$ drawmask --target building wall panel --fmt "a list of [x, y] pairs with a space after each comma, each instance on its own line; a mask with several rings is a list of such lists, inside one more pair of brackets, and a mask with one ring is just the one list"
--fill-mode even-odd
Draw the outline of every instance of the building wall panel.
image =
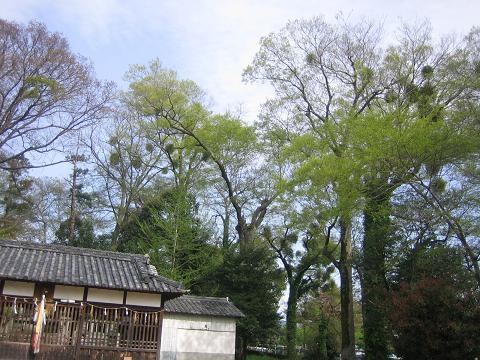
[[3, 290], [3, 294], [5, 295], [22, 296], [26, 296], [31, 297], [34, 295], [35, 283], [31, 282], [5, 280]]
[[123, 304], [123, 291], [92, 288], [88, 289], [87, 301], [91, 302], [110, 303], [119, 304]]
[[235, 354], [235, 337], [230, 336], [234, 333], [226, 332], [221, 332], [205, 330], [183, 329], [178, 329], [176, 349], [177, 353], [193, 353], [193, 352], [209, 354]]
[[55, 299], [68, 300], [76, 300], [80, 301], [83, 300], [84, 288], [82, 287], [73, 286], [55, 285], [54, 293], [54, 297]]
[[161, 305], [161, 294], [153, 294], [137, 292], [127, 292], [126, 303], [128, 305], [134, 305], [152, 307], [160, 307]]

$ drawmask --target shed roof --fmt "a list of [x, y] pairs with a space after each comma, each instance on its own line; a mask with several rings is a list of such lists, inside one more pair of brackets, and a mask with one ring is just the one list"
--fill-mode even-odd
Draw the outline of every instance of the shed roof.
[[0, 278], [81, 286], [158, 293], [182, 294], [184, 291], [181, 284], [158, 275], [155, 268], [149, 264], [148, 257], [139, 255], [65, 246], [55, 245], [47, 245], [5, 240], [0, 240]]
[[165, 303], [165, 311], [168, 313], [191, 314], [198, 315], [217, 316], [239, 318], [245, 316], [235, 305], [226, 298], [205, 297], [184, 295], [180, 297], [170, 300]]

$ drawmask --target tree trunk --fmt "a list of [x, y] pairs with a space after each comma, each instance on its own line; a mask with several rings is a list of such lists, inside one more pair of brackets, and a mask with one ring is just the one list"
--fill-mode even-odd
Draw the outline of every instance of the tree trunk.
[[477, 284], [476, 283], [478, 289], [480, 289], [480, 272], [479, 261], [477, 255], [475, 254], [470, 246], [467, 241], [465, 236], [462, 231], [455, 230], [460, 241], [463, 247], [467, 257], [470, 262], [472, 267], [473, 267], [474, 276], [476, 280]]
[[[365, 315], [363, 324], [364, 328], [365, 346], [366, 360], [380, 360], [387, 359], [388, 353], [388, 335], [386, 313], [386, 304], [387, 300], [386, 293], [385, 266], [385, 253], [387, 241], [390, 235], [390, 198], [389, 194], [379, 193], [374, 189], [367, 194], [366, 205], [364, 212], [363, 270], [364, 280], [364, 297]], [[382, 185], [377, 185], [376, 189], [382, 188]]]
[[245, 339], [241, 337], [238, 337], [237, 340], [236, 350], [235, 357], [236, 360], [246, 360], [247, 351], [247, 347]]
[[229, 241], [230, 221], [230, 214], [226, 205], [225, 207], [225, 217], [221, 220], [223, 220], [223, 226], [222, 241], [222, 245], [223, 249], [228, 249], [230, 244]]
[[290, 284], [289, 287], [289, 295], [287, 303], [286, 320], [286, 327], [287, 349], [287, 360], [294, 360], [297, 358], [296, 345], [297, 313], [297, 297], [298, 289]]
[[328, 321], [325, 315], [322, 312], [321, 316], [318, 331], [318, 353], [319, 359], [317, 360], [328, 360], [327, 338]]
[[[115, 225], [113, 232], [112, 230], [111, 239], [111, 248], [113, 251], [117, 251], [118, 249], [118, 240], [120, 233], [120, 226], [118, 222]], [[125, 251], [124, 249], [123, 251]]]
[[77, 214], [76, 215], [77, 189], [77, 162], [76, 158], [73, 162], [73, 170], [72, 179], [71, 196], [70, 211], [69, 220], [68, 225], [69, 223], [69, 231], [68, 238], [69, 244], [67, 245], [73, 246], [75, 242], [75, 225]]
[[354, 360], [355, 356], [355, 340], [354, 317], [353, 299], [352, 276], [352, 258], [351, 227], [351, 223], [349, 219], [342, 218], [340, 221], [340, 231], [341, 251], [338, 269], [340, 274], [340, 289], [341, 311], [341, 333], [342, 337], [341, 352], [341, 358], [345, 360]]
[[239, 236], [239, 240], [240, 250], [242, 252], [248, 251], [250, 243], [251, 245], [252, 243], [257, 229], [254, 227], [247, 225], [246, 221], [244, 219], [236, 225], [236, 229]]

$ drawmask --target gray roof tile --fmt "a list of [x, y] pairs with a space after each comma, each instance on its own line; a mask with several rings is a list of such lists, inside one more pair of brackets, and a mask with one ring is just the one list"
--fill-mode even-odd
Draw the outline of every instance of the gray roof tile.
[[152, 271], [146, 257], [141, 255], [55, 245], [46, 245], [4, 240], [0, 240], [0, 278], [24, 280], [72, 285], [85, 286], [157, 293], [167, 293], [181, 295], [184, 291], [181, 284], [161, 276]]
[[205, 297], [184, 295], [180, 297], [170, 300], [165, 303], [165, 311], [168, 313], [191, 314], [197, 315], [216, 316], [237, 318], [244, 317], [244, 314], [231, 302], [226, 298]]

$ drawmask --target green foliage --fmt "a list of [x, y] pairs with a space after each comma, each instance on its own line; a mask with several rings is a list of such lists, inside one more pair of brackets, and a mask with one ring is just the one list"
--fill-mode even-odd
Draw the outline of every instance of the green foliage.
[[301, 310], [300, 315], [300, 321], [301, 327], [298, 332], [298, 340], [305, 345], [306, 351], [303, 359], [313, 360], [316, 359], [332, 360], [338, 358], [340, 346], [340, 325], [338, 317], [338, 309], [336, 308], [339, 301], [339, 295], [338, 288], [333, 287], [324, 292], [316, 293], [311, 293], [309, 297], [300, 303]]
[[239, 252], [233, 249], [229, 250], [224, 256], [224, 262], [210, 278], [219, 286], [215, 296], [228, 296], [233, 302], [246, 316], [237, 322], [237, 335], [242, 340], [236, 344], [245, 346], [257, 343], [267, 343], [277, 335], [280, 317], [277, 312], [277, 308], [283, 286], [283, 277], [277, 266], [274, 255], [261, 244], [251, 244], [247, 250]]
[[29, 76], [25, 78], [25, 85], [30, 87], [27, 93], [26, 97], [35, 98], [39, 98], [42, 92], [45, 97], [45, 93], [48, 89], [48, 92], [53, 96], [58, 93], [62, 91], [62, 90], [58, 81], [54, 79], [42, 76]]
[[[6, 238], [14, 239], [23, 235], [27, 228], [27, 222], [31, 214], [31, 192], [33, 181], [27, 174], [25, 170], [17, 169], [19, 170], [0, 170], [0, 236]], [[16, 161], [17, 165], [13, 165], [13, 167], [24, 164], [27, 161], [23, 160], [21, 161]]]
[[440, 244], [440, 245], [433, 243], [433, 245], [419, 246], [408, 252], [396, 268], [396, 276], [392, 279], [394, 285], [398, 286], [402, 283], [415, 283], [423, 279], [436, 279], [445, 281], [446, 283], [460, 288], [473, 289], [475, 286], [472, 275], [464, 265], [464, 259], [460, 249]]
[[198, 292], [202, 280], [214, 269], [221, 259], [214, 245], [210, 243], [211, 234], [202, 223], [197, 211], [197, 205], [194, 197], [181, 188], [175, 188], [164, 191], [149, 201], [137, 212], [132, 214], [119, 239], [119, 251], [148, 254], [151, 262], [163, 276], [179, 281], [188, 289], [193, 288]]
[[251, 152], [258, 146], [255, 131], [253, 127], [243, 124], [241, 120], [228, 114], [212, 116], [209, 120], [204, 122], [198, 132], [199, 137], [207, 144], [212, 153], [221, 158], [226, 162], [233, 160], [233, 157], [239, 158]]
[[77, 247], [94, 248], [102, 248], [101, 244], [97, 243], [97, 239], [94, 230], [94, 224], [91, 219], [85, 218], [76, 217], [74, 224], [74, 232], [73, 239], [70, 238], [70, 219], [66, 220], [61, 223], [59, 228], [55, 234], [56, 236], [54, 243], [71, 246]]
[[[133, 65], [125, 78], [130, 81], [129, 90], [123, 94], [123, 101], [126, 107], [136, 114], [143, 138], [147, 139], [146, 150], [151, 155], [155, 148], [164, 158], [164, 165], [161, 170], [166, 174], [173, 175], [174, 185], [190, 188], [201, 179], [195, 175], [204, 165], [210, 155], [200, 148], [198, 143], [191, 135], [209, 118], [210, 113], [204, 104], [204, 93], [193, 81], [180, 79], [174, 71], [163, 68], [157, 58], [147, 66]], [[132, 164], [136, 169], [141, 165], [138, 160], [144, 160], [140, 157], [132, 160]]]
[[[137, 65], [131, 66], [130, 71], [126, 74], [125, 79], [130, 82], [130, 91], [124, 94], [126, 101], [140, 113], [147, 117], [152, 117], [156, 119], [158, 127], [167, 127], [170, 125], [164, 122], [166, 116], [173, 115], [182, 120], [186, 128], [192, 129], [198, 120], [204, 118], [208, 113], [201, 104], [205, 93], [191, 80], [183, 80], [178, 78], [176, 72], [162, 67], [160, 62], [157, 58], [147, 66]], [[166, 114], [170, 111], [173, 114]]]

